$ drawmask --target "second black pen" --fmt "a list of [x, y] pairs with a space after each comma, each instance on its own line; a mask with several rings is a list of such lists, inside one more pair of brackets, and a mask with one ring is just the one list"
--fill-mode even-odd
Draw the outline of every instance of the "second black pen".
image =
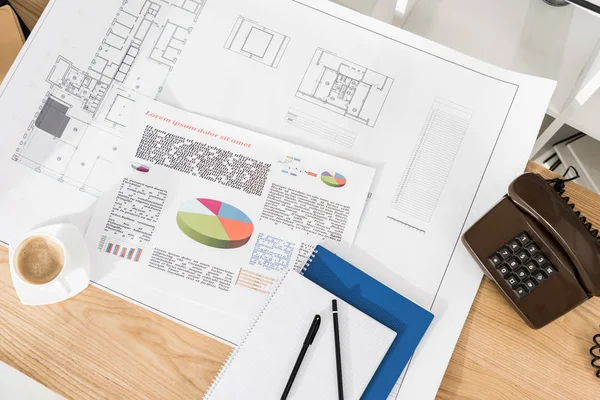
[[335, 353], [336, 357], [337, 379], [338, 391], [338, 396], [339, 400], [343, 400], [343, 385], [342, 372], [341, 351], [339, 330], [338, 313], [337, 300], [333, 298], [332, 303], [333, 324], [334, 328]]

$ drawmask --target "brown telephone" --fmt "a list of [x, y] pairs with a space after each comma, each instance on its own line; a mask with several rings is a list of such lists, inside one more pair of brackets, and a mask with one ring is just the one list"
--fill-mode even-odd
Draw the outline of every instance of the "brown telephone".
[[507, 196], [496, 205], [464, 234], [463, 243], [477, 260], [487, 276], [495, 282], [506, 298], [530, 327], [539, 328], [568, 312], [592, 296], [600, 296], [600, 244], [597, 230], [577, 211], [567, 197], [561, 197], [564, 193], [564, 181], [559, 179], [547, 181], [539, 175], [528, 173], [520, 176], [511, 183]]

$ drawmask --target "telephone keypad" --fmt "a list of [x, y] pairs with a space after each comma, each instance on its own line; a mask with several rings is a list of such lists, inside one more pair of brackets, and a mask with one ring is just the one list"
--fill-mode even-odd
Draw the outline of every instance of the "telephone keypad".
[[546, 255], [541, 251], [539, 247], [526, 232], [522, 232], [499, 249], [488, 258], [495, 269], [499, 272], [518, 298], [522, 299], [557, 273], [556, 269], [549, 261]]

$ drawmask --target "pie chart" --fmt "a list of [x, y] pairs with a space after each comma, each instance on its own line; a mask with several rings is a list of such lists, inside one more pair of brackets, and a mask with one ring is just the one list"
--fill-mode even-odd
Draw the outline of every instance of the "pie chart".
[[146, 173], [150, 171], [150, 168], [146, 165], [139, 163], [132, 163], [131, 165], [132, 169], [133, 169], [140, 172]]
[[247, 215], [236, 207], [218, 200], [203, 198], [197, 198], [185, 201], [180, 205], [176, 219], [179, 228], [187, 236], [197, 242], [214, 248], [225, 249], [230, 249], [242, 247], [250, 240], [254, 229], [253, 223]]
[[337, 187], [335, 188], [343, 187], [346, 183], [346, 178], [341, 174], [336, 172], [332, 172], [326, 171], [321, 173], [321, 178], [322, 182], [331, 187]]

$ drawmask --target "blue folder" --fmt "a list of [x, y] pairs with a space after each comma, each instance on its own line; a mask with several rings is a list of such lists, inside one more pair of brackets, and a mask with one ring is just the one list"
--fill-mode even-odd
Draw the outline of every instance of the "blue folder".
[[388, 287], [321, 246], [317, 246], [302, 272], [305, 277], [379, 322], [397, 332], [396, 337], [360, 399], [384, 399], [388, 396], [433, 319], [433, 314]]

